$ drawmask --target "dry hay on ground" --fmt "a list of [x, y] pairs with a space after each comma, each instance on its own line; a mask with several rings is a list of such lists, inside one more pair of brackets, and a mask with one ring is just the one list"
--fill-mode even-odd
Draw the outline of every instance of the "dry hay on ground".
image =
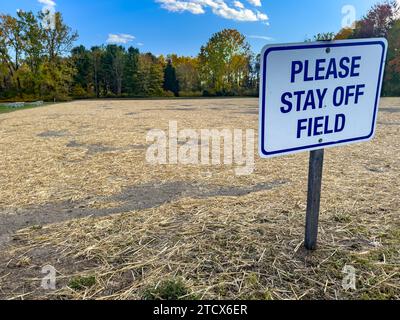
[[[192, 166], [173, 165], [151, 166], [145, 162], [146, 132], [152, 128], [168, 129], [168, 120], [177, 120], [179, 128], [252, 128], [257, 129], [257, 101], [253, 99], [225, 100], [105, 101], [82, 101], [0, 115], [1, 151], [3, 158], [0, 168], [2, 179], [0, 199], [1, 208], [0, 241], [1, 250], [0, 295], [5, 298], [112, 299], [137, 299], [162, 294], [164, 280], [170, 280], [182, 289], [182, 295], [187, 298], [220, 299], [293, 299], [400, 298], [399, 148], [400, 118], [400, 99], [383, 99], [377, 136], [374, 142], [327, 150], [325, 164], [319, 250], [313, 253], [306, 253], [302, 248], [308, 159], [306, 154], [267, 160], [256, 159], [256, 171], [250, 176], [234, 176], [234, 167]], [[47, 291], [40, 289], [42, 267], [48, 263], [57, 269], [57, 291]], [[357, 291], [346, 291], [342, 287], [342, 269], [346, 264], [356, 268]]]

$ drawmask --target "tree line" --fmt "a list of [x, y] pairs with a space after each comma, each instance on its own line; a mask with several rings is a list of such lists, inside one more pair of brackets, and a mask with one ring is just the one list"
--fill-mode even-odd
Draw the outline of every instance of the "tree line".
[[73, 79], [72, 93], [73, 97], [130, 97], [179, 96], [251, 95], [257, 95], [258, 75], [257, 63], [244, 36], [236, 30], [227, 29], [213, 35], [206, 45], [202, 46], [197, 57], [179, 56], [175, 54], [156, 56], [151, 53], [141, 53], [137, 48], [114, 45], [99, 46], [88, 49], [83, 46], [73, 48], [70, 57], [76, 68], [76, 73]]
[[[0, 14], [0, 99], [12, 101], [19, 100], [64, 100], [74, 98], [143, 97], [178, 96], [186, 97], [201, 96], [257, 96], [259, 84], [259, 57], [252, 53], [244, 35], [234, 29], [226, 29], [212, 35], [208, 42], [202, 46], [196, 57], [180, 56], [173, 54], [166, 56], [156, 56], [151, 53], [141, 53], [138, 48], [121, 46], [112, 44], [87, 48], [83, 46], [72, 47], [79, 35], [65, 24], [61, 13], [57, 13], [50, 21], [49, 13], [40, 12], [36, 15], [31, 12], [18, 11], [16, 16]], [[370, 38], [375, 36], [388, 38], [389, 48], [383, 95], [400, 96], [400, 20], [398, 16], [398, 9], [394, 0], [376, 5], [359, 21], [351, 28], [342, 29], [338, 34], [331, 33], [316, 35], [315, 40]]]
[[41, 12], [35, 15], [31, 12], [26, 12], [19, 10], [15, 16], [0, 14], [0, 99], [11, 100], [60, 99], [68, 96], [73, 85], [73, 78], [75, 74], [75, 67], [71, 59], [66, 57], [78, 37], [77, 33], [72, 31], [64, 22], [61, 13], [56, 13], [50, 17], [50, 12], [45, 13]]
[[151, 53], [142, 53], [136, 48], [112, 44], [92, 47], [88, 49], [84, 46], [73, 47], [73, 43], [78, 39], [78, 34], [65, 24], [61, 13], [56, 13], [53, 26], [49, 25], [50, 13], [37, 13], [20, 11], [15, 16], [0, 14], [0, 99], [12, 101], [17, 100], [64, 100], [72, 98], [85, 98], [186, 96], [247, 95], [256, 95], [258, 78], [257, 63], [244, 36], [236, 30], [224, 30], [215, 34], [201, 49], [198, 57], [187, 57], [174, 54], [166, 56], [156, 56]]

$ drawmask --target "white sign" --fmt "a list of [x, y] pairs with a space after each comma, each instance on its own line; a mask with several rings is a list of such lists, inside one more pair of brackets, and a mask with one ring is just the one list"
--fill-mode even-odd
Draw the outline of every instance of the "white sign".
[[383, 39], [366, 39], [362, 40], [351, 40], [266, 46], [262, 51], [261, 60], [260, 103], [260, 156], [271, 157], [371, 140], [374, 136], [387, 51], [387, 41]]

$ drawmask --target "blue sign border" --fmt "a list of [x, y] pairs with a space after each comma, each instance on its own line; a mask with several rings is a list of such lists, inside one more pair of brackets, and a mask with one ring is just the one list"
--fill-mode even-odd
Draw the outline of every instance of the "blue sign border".
[[[366, 140], [372, 137], [375, 131], [376, 119], [378, 107], [378, 103], [380, 96], [383, 73], [383, 69], [385, 61], [386, 43], [381, 40], [374, 40], [372, 41], [366, 41], [343, 43], [324, 43], [309, 45], [303, 45], [283, 46], [271, 47], [266, 50], [263, 57], [263, 77], [262, 100], [261, 138], [261, 142], [260, 151], [262, 155], [267, 157], [282, 154], [320, 147], [322, 148], [327, 146]], [[265, 151], [265, 134], [266, 94], [267, 57], [269, 53], [276, 51], [296, 50], [318, 48], [350, 47], [353, 46], [366, 46], [369, 45], [381, 45], [383, 49], [382, 54], [379, 76], [379, 80], [377, 86], [377, 91], [375, 101], [375, 107], [371, 132], [369, 135], [363, 137], [348, 139], [323, 143], [288, 149], [280, 150], [272, 152]]]

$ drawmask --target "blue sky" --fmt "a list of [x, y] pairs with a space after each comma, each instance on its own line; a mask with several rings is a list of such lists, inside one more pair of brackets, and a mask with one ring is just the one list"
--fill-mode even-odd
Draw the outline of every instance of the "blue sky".
[[374, 0], [212, 0], [11, 0], [0, 0], [0, 12], [14, 14], [17, 9], [39, 11], [46, 5], [62, 12], [67, 23], [80, 34], [77, 44], [83, 44], [88, 47], [109, 42], [118, 42], [124, 45], [139, 47], [141, 51], [150, 51], [156, 54], [167, 54], [173, 52], [183, 55], [197, 55], [201, 45], [206, 43], [210, 35], [225, 28], [235, 28], [247, 36], [254, 52], [259, 52], [266, 43], [301, 42], [319, 32], [337, 31], [341, 28], [343, 17], [342, 8], [347, 5], [353, 5], [357, 18], [364, 15], [371, 6], [378, 2]]

